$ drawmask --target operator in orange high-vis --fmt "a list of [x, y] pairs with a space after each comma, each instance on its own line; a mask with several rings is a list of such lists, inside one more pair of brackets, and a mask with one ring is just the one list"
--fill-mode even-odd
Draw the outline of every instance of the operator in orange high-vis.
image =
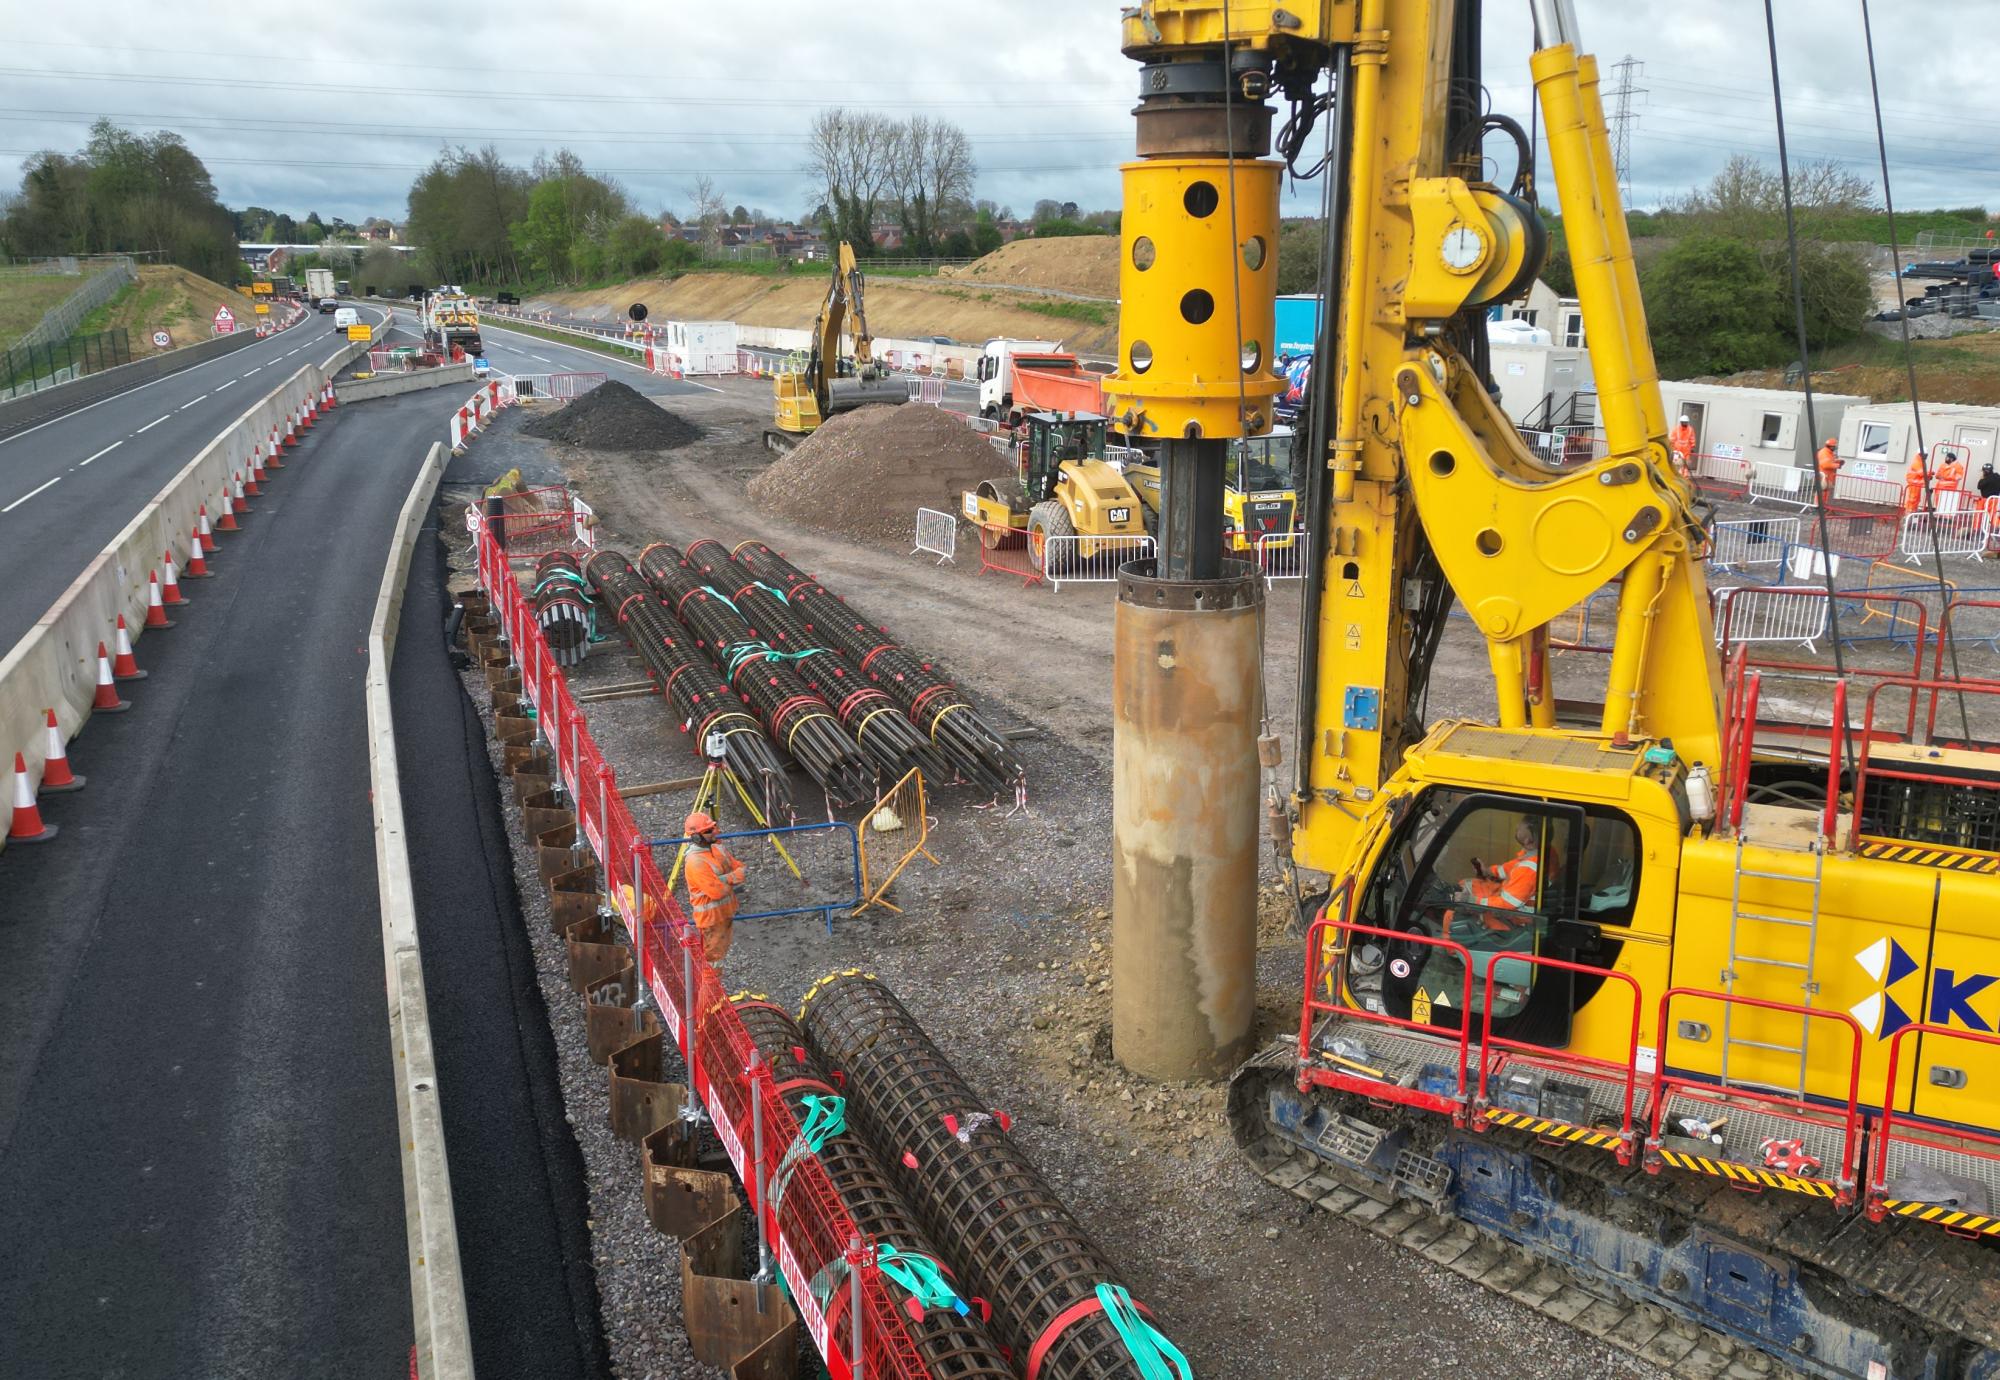
[[1947, 449], [1941, 464], [1937, 467], [1934, 488], [1934, 505], [1940, 513], [1958, 512], [1961, 505], [1966, 472], [1965, 464], [1956, 452]]
[[1517, 824], [1514, 837], [1519, 851], [1507, 861], [1490, 867], [1473, 859], [1475, 875], [1461, 883], [1466, 899], [1488, 909], [1478, 917], [1489, 931], [1504, 932], [1516, 927], [1505, 912], [1534, 910], [1540, 887], [1542, 855], [1540, 833], [1534, 821], [1524, 817]]
[[1836, 484], [1841, 470], [1841, 461], [1837, 452], [1837, 441], [1829, 437], [1817, 453], [1816, 462], [1821, 494], [1828, 503], [1832, 501]]
[[690, 841], [684, 862], [686, 881], [695, 923], [702, 937], [705, 956], [710, 963], [721, 963], [733, 943], [733, 918], [738, 908], [738, 897], [746, 876], [744, 865], [719, 843], [717, 822], [707, 813], [697, 811], [686, 818], [684, 832]]
[[1923, 450], [1917, 450], [1906, 467], [1903, 509], [1905, 513], [1915, 512], [1923, 509], [1925, 505], [1925, 491], [1929, 477], [1928, 463]]

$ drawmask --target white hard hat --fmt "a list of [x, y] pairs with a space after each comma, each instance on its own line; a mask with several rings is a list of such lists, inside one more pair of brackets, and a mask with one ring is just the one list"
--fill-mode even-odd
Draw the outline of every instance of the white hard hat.
[[1690, 417], [1686, 414], [1682, 414], [1679, 419], [1682, 424], [1686, 424], [1690, 423]]

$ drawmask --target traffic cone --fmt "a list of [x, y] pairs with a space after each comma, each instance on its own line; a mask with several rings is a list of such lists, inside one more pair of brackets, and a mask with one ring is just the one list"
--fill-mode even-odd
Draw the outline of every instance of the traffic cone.
[[324, 385], [325, 393], [325, 409], [330, 411], [337, 407], [337, 392], [330, 378]]
[[116, 619], [116, 651], [113, 669], [115, 679], [123, 681], [143, 679], [149, 674], [137, 666], [125, 618], [121, 612]]
[[190, 578], [211, 578], [214, 573], [207, 568], [200, 530], [199, 526], [190, 533], [190, 558], [184, 574]]
[[86, 784], [86, 778], [71, 771], [67, 759], [64, 738], [55, 713], [52, 708], [46, 711], [46, 729], [47, 737], [43, 775], [39, 790], [44, 793], [58, 793], [79, 790]]
[[148, 607], [143, 627], [150, 629], [161, 629], [170, 628], [175, 625], [166, 615], [162, 587], [157, 570], [149, 571]]
[[233, 471], [232, 479], [229, 486], [231, 490], [231, 512], [238, 514], [246, 514], [251, 511], [246, 498], [246, 492], [241, 470]]
[[[221, 515], [213, 524], [213, 532], [236, 532], [242, 530], [235, 519], [235, 510], [230, 497], [230, 486], [226, 480], [222, 488], [219, 506]], [[205, 541], [209, 534], [204, 533]]]
[[[202, 554], [212, 554], [217, 550], [218, 544], [214, 536], [214, 528], [208, 515], [205, 502], [199, 508], [197, 531]], [[190, 565], [190, 574], [196, 573]]]
[[284, 448], [289, 449], [295, 448], [297, 444], [297, 427], [295, 411], [288, 411], [284, 436], [282, 442]]
[[278, 428], [274, 426], [271, 431], [271, 435], [268, 445], [267, 469], [279, 469], [284, 467], [280, 454], [281, 445]]
[[310, 394], [301, 401], [302, 419], [302, 424], [305, 429], [310, 429], [314, 423], [317, 411], [317, 404]]
[[161, 586], [162, 602], [166, 607], [180, 606], [189, 602], [180, 592], [178, 569], [170, 548], [163, 552], [163, 563], [166, 574]]
[[40, 843], [53, 839], [59, 830], [54, 826], [45, 825], [40, 815], [28, 778], [24, 755], [18, 752], [15, 757], [13, 814], [8, 837], [9, 843]]
[[246, 496], [261, 497], [262, 493], [259, 481], [262, 477], [261, 461], [259, 455], [253, 450], [249, 463], [249, 472], [242, 488]]
[[98, 661], [97, 683], [92, 708], [95, 713], [110, 713], [123, 712], [130, 708], [130, 703], [120, 699], [114, 681], [110, 656], [103, 642], [97, 645]]

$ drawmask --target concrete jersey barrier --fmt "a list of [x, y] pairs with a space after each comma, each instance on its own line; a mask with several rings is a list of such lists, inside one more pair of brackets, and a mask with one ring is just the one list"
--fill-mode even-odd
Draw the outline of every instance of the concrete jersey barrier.
[[276, 430], [283, 433], [289, 413], [319, 394], [334, 372], [367, 347], [357, 341], [338, 347], [324, 363], [303, 365], [202, 448], [86, 567], [37, 623], [0, 661], [0, 748], [24, 753], [37, 782], [46, 753], [45, 711], [54, 708], [64, 739], [74, 737], [89, 714], [95, 688], [98, 644], [112, 642], [117, 617], [124, 614], [134, 640], [142, 637], [151, 574], [170, 547], [181, 560], [202, 503], [213, 503], [234, 471], [248, 471], [251, 455]]

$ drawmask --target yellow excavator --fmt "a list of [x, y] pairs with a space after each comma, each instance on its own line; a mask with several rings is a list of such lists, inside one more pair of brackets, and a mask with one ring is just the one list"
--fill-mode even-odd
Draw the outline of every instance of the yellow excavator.
[[[887, 369], [872, 358], [872, 339], [867, 326], [864, 295], [865, 279], [851, 245], [843, 241], [837, 247], [829, 290], [818, 315], [804, 370], [779, 372], [774, 381], [775, 426], [765, 434], [767, 449], [785, 451], [835, 413], [873, 404], [899, 404], [907, 401], [907, 387], [889, 376]], [[851, 370], [841, 344], [848, 314], [853, 316], [854, 349]]]
[[[1120, 362], [1104, 404], [1124, 430], [1162, 438], [1160, 558], [1121, 571], [1114, 680], [1113, 1053], [1160, 1078], [1214, 1073], [1255, 1048], [1257, 821], [1321, 893], [1307, 898], [1304, 996], [1292, 1031], [1235, 1069], [1228, 1104], [1234, 1136], [1258, 1171], [1287, 1191], [1681, 1374], [1784, 1367], [1833, 1380], [2000, 1375], [2000, 783], [1995, 684], [1902, 672], [1719, 659], [1696, 495], [1676, 473], [1592, 57], [1581, 50], [1573, 0], [1530, 0], [1541, 146], [1484, 98], [1481, 0], [1334, 0], [1306, 5], [1147, 0], [1123, 12], [1123, 51], [1141, 65], [1138, 157], [1125, 165]], [[1307, 554], [1293, 771], [1285, 774], [1255, 676], [1262, 592], [1215, 541], [1228, 441], [1266, 433], [1280, 380], [1270, 366], [1279, 176], [1308, 163], [1331, 178], [1317, 389], [1301, 425]], [[1538, 461], [1494, 404], [1484, 342], [1488, 309], [1524, 295], [1546, 254], [1535, 175], [1538, 152], [1552, 168], [1598, 382], [1608, 455], [1561, 471]], [[1424, 722], [1425, 694], [1454, 603], [1482, 644], [1495, 706], [1489, 719]], [[1596, 595], [1616, 608], [1603, 660], [1567, 657], [1558, 701], [1550, 624]], [[1839, 617], [1831, 589], [1775, 594]], [[1292, 107], [1271, 160], [1273, 96]], [[1790, 727], [1767, 714], [1780, 686]]]

